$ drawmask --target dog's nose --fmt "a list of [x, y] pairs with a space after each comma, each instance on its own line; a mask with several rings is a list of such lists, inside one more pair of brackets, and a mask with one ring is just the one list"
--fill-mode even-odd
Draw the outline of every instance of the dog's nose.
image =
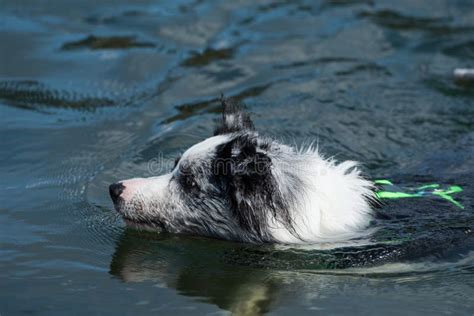
[[125, 187], [122, 183], [114, 183], [109, 186], [109, 191], [111, 198], [112, 199], [115, 204], [123, 191]]

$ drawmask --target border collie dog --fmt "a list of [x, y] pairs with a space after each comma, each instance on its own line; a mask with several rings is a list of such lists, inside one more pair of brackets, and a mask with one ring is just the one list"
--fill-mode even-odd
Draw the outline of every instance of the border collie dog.
[[110, 185], [109, 191], [116, 209], [128, 225], [136, 228], [174, 233], [198, 235], [252, 243], [315, 243], [348, 239], [354, 237], [368, 225], [372, 217], [371, 205], [374, 200], [373, 183], [363, 178], [356, 162], [348, 161], [337, 163], [331, 159], [324, 159], [313, 146], [303, 149], [296, 149], [260, 135], [255, 129], [250, 117], [234, 100], [222, 98], [223, 110], [222, 123], [215, 129], [214, 136], [194, 145], [177, 158], [173, 169], [170, 173], [156, 177], [125, 180]]

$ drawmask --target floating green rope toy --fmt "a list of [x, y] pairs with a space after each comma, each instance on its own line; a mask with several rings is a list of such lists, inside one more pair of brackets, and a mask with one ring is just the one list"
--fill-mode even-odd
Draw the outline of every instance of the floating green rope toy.
[[440, 197], [452, 203], [459, 208], [464, 209], [464, 206], [453, 198], [452, 195], [464, 191], [460, 186], [448, 186], [442, 187], [438, 184], [429, 184], [414, 188], [401, 188], [395, 185], [389, 180], [383, 179], [379, 180], [375, 180], [374, 183], [382, 186], [382, 190], [376, 191], [376, 196], [380, 199], [388, 199], [411, 198], [417, 198], [432, 195]]

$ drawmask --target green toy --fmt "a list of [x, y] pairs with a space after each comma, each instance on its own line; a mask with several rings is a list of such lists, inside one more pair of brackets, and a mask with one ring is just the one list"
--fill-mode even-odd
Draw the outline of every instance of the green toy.
[[453, 198], [452, 195], [464, 191], [460, 186], [452, 185], [454, 186], [443, 186], [443, 187], [438, 184], [429, 184], [414, 188], [401, 188], [395, 185], [389, 180], [384, 179], [374, 180], [375, 184], [382, 186], [382, 190], [376, 191], [376, 196], [380, 199], [388, 199], [411, 198], [417, 198], [432, 195], [440, 197], [452, 203], [458, 207], [464, 210], [464, 206]]

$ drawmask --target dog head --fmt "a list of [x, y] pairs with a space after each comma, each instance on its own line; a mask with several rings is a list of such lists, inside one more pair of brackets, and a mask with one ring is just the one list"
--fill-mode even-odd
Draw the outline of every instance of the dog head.
[[194, 234], [229, 239], [254, 242], [274, 241], [268, 229], [270, 222], [277, 222], [292, 231], [292, 225], [287, 203], [288, 197], [283, 196], [273, 172], [274, 165], [271, 157], [285, 148], [258, 135], [250, 118], [233, 100], [222, 99], [223, 109], [222, 121], [215, 130], [214, 136], [194, 145], [177, 158], [173, 169], [170, 173], [157, 177], [132, 179], [121, 181], [110, 186], [110, 193], [116, 209], [128, 225], [148, 229], [157, 229], [175, 233]]
[[[259, 135], [250, 118], [233, 100], [222, 99], [223, 109], [222, 119], [213, 136], [189, 148], [182, 156], [177, 158], [173, 169], [170, 173], [157, 177], [133, 179], [118, 182], [110, 186], [110, 193], [116, 209], [130, 227], [213, 237], [248, 242], [296, 242], [314, 240], [359, 228], [367, 224], [367, 213], [370, 208], [366, 200], [369, 191], [370, 183], [360, 178], [358, 170], [350, 163], [336, 165], [332, 162], [323, 160], [313, 149], [302, 152]], [[347, 200], [339, 198], [336, 190], [347, 196]]]

